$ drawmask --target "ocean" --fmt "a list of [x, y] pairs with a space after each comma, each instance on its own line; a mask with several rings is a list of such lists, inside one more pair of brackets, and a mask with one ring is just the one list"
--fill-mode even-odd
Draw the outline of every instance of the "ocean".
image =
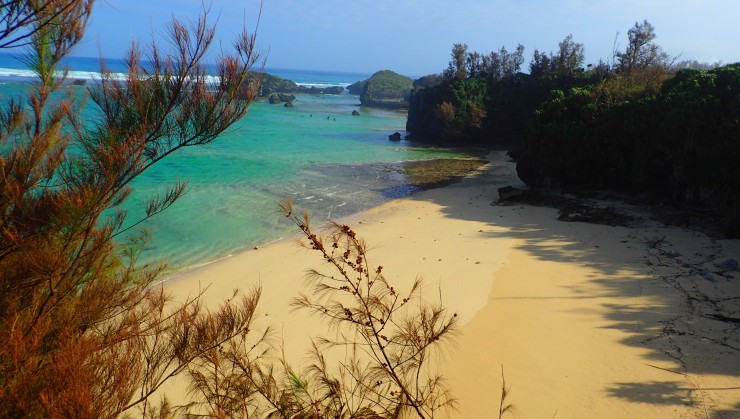
[[[295, 228], [277, 213], [277, 204], [281, 199], [291, 198], [297, 207], [309, 210], [317, 224], [349, 215], [417, 191], [405, 178], [401, 163], [410, 161], [465, 156], [463, 151], [415, 145], [406, 141], [390, 142], [387, 135], [397, 131], [404, 133], [406, 117], [405, 113], [360, 107], [357, 95], [298, 95], [293, 109], [260, 101], [253, 103], [247, 116], [210, 145], [183, 149], [154, 166], [133, 182], [134, 192], [125, 204], [131, 223], [143, 215], [146, 199], [176, 181], [187, 181], [189, 191], [173, 206], [142, 224], [153, 233], [139, 263], [167, 261], [174, 270], [186, 270], [295, 233]], [[6, 54], [0, 54], [0, 100], [4, 101], [28, 88], [33, 81], [22, 62]], [[366, 78], [370, 75], [320, 71], [265, 69], [269, 73], [306, 85], [347, 85]], [[72, 78], [94, 79], [100, 60], [88, 58], [71, 58], [66, 62]], [[106, 60], [112, 71], [124, 71], [123, 62]], [[352, 116], [352, 110], [358, 110], [362, 115]]]

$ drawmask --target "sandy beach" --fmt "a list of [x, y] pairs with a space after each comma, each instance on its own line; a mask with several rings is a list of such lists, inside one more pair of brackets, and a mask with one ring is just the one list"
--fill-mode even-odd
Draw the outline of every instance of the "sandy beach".
[[[513, 163], [506, 161], [502, 152], [489, 155], [491, 163], [457, 183], [393, 201], [343, 220], [368, 242], [373, 265], [383, 265], [387, 278], [403, 290], [418, 276], [424, 279], [424, 297], [441, 302], [461, 317], [462, 325], [457, 341], [441, 357], [439, 365], [460, 405], [450, 416], [457, 418], [488, 418], [498, 416], [502, 366], [512, 393], [507, 401], [516, 405], [516, 418], [707, 418], [740, 416], [740, 336], [737, 330], [740, 305], [740, 271], [725, 271], [716, 265], [729, 258], [740, 260], [740, 240], [715, 240], [700, 233], [663, 225], [624, 203], [620, 209], [637, 217], [628, 227], [557, 221], [557, 209], [516, 204], [496, 205], [499, 186], [523, 186], [516, 177]], [[321, 264], [320, 256], [299, 246], [295, 238], [279, 241], [200, 268], [165, 282], [166, 289], [179, 300], [207, 286], [205, 301], [214, 307], [231, 295], [234, 288], [246, 289], [261, 284], [260, 321], [276, 329], [284, 342], [287, 358], [302, 363], [309, 339], [328, 330], [318, 319], [290, 310], [289, 303], [304, 287], [304, 272]]]

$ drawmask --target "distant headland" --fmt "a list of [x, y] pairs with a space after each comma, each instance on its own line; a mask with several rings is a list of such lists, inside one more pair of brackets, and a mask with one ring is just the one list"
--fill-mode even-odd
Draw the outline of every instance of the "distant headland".
[[418, 87], [428, 87], [441, 83], [441, 76], [426, 76], [416, 80], [389, 70], [381, 70], [373, 74], [370, 78], [353, 83], [346, 87], [342, 86], [308, 86], [299, 84], [289, 79], [266, 73], [254, 73], [251, 77], [259, 78], [261, 82], [260, 96], [269, 98], [270, 103], [292, 103], [295, 98], [292, 94], [344, 94], [346, 90], [349, 94], [358, 95], [362, 106], [390, 109], [408, 109], [412, 89]]
[[260, 96], [268, 97], [272, 94], [278, 93], [289, 94], [293, 93], [314, 94], [342, 94], [345, 89], [343, 86], [308, 86], [302, 85], [290, 80], [274, 75], [262, 72], [263, 73], [251, 72], [249, 78], [258, 78], [261, 83]]

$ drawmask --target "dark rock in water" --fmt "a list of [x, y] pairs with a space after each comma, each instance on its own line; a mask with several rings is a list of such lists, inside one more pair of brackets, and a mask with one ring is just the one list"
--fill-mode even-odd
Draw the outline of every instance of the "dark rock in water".
[[394, 141], [401, 141], [401, 135], [399, 132], [395, 132], [394, 134], [389, 135], [389, 140]]
[[295, 91], [299, 93], [312, 94], [329, 94], [338, 95], [343, 93], [345, 89], [343, 86], [326, 86], [322, 87], [312, 86], [308, 87], [299, 85]]
[[274, 93], [269, 95], [268, 99], [270, 104], [276, 104], [285, 102], [286, 103], [294, 101], [297, 98], [293, 95], [288, 95], [281, 93]]
[[72, 85], [77, 86], [85, 86], [86, 84], [86, 80], [84, 79], [76, 79], [72, 80]]
[[334, 86], [325, 90], [325, 93], [328, 94], [341, 94], [344, 92], [345, 88], [342, 86]]
[[499, 201], [502, 202], [510, 201], [513, 198], [521, 196], [525, 192], [521, 189], [515, 188], [511, 186], [504, 187], [498, 188], [499, 197]]
[[358, 116], [360, 115], [359, 111], [355, 110], [353, 110], [352, 113], [353, 116]]
[[428, 189], [460, 180], [466, 176], [476, 171], [487, 162], [478, 158], [472, 159], [451, 159], [438, 159], [403, 163], [403, 174], [409, 184], [417, 187], [421, 189]]
[[[294, 93], [317, 94], [342, 94], [345, 89], [343, 86], [326, 86], [322, 87], [312, 86], [304, 86], [283, 78], [265, 73], [257, 72], [248, 72], [248, 79], [251, 81], [259, 81], [261, 86], [259, 96], [266, 97], [278, 93]], [[288, 102], [284, 100], [281, 102]]]
[[293, 101], [289, 101], [284, 104], [284, 107], [294, 107], [294, 103]]

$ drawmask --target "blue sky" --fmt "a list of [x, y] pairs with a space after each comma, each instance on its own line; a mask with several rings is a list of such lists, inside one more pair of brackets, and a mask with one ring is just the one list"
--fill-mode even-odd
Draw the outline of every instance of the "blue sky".
[[[461, 41], [480, 52], [487, 52], [505, 45], [511, 50], [520, 42], [526, 47], [527, 61], [535, 49], [550, 51], [570, 32], [576, 41], [585, 44], [587, 62], [595, 62], [610, 55], [617, 31], [619, 44], [625, 46], [627, 29], [638, 20], [647, 19], [656, 27], [657, 41], [671, 55], [680, 55], [680, 59], [732, 62], [740, 61], [740, 0], [349, 0], [264, 0], [263, 14], [259, 30], [259, 43], [264, 51], [269, 51], [267, 67], [362, 72], [389, 69], [413, 76], [439, 72], [446, 66], [452, 44]], [[195, 18], [201, 8], [202, 0], [98, 0], [85, 40], [75, 53], [79, 56], [119, 57], [133, 39], [148, 41], [159, 36], [164, 25], [173, 15], [183, 19]], [[229, 47], [229, 39], [246, 23], [249, 29], [254, 28], [259, 0], [211, 0], [212, 20], [218, 19], [218, 35], [225, 49]]]

